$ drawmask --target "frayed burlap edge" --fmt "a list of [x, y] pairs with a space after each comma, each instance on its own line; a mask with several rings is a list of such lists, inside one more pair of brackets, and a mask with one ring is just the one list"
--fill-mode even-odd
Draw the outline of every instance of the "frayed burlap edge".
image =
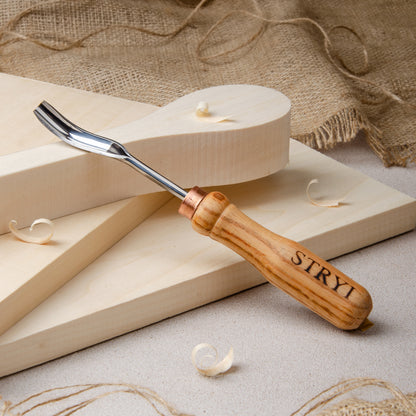
[[[313, 148], [320, 150], [327, 150], [332, 148], [341, 143], [345, 143], [350, 142], [356, 138], [359, 132], [363, 132], [366, 139], [373, 148], [378, 145], [379, 141], [382, 136], [382, 132], [369, 121], [367, 117], [354, 108], [345, 108], [332, 116], [328, 119], [319, 127], [308, 133], [304, 134], [294, 135], [293, 138]], [[380, 156], [383, 150], [377, 148], [377, 152]]]
[[416, 163], [416, 142], [414, 143], [404, 144], [387, 148], [383, 147], [382, 143], [375, 141], [369, 141], [369, 144], [378, 157], [383, 160], [385, 166], [388, 167], [393, 166], [397, 166], [406, 167], [410, 161], [411, 162]]
[[416, 163], [416, 142], [403, 145], [388, 147], [383, 146], [382, 141], [382, 131], [372, 124], [368, 118], [355, 108], [345, 108], [332, 116], [321, 125], [309, 133], [293, 135], [293, 138], [313, 148], [320, 150], [328, 150], [333, 148], [338, 144], [351, 142], [356, 138], [359, 133], [363, 133], [367, 142], [376, 155], [381, 159], [386, 167], [395, 166], [406, 167], [409, 162]]

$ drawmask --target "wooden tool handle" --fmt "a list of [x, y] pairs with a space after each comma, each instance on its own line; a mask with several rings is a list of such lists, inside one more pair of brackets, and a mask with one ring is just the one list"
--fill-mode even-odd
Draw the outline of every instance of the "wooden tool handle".
[[256, 267], [266, 279], [302, 303], [310, 309], [337, 327], [346, 330], [356, 329], [365, 321], [372, 308], [372, 303], [370, 295], [364, 288], [328, 263], [298, 243], [278, 235], [263, 227], [245, 215], [220, 192], [213, 192], [206, 194], [195, 186], [188, 194], [181, 206], [179, 212], [191, 219], [192, 227], [200, 233], [222, 243], [236, 252]]

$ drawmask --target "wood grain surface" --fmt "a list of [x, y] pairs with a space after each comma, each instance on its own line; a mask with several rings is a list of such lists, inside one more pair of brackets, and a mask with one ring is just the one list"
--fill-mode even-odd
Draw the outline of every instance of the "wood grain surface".
[[220, 192], [214, 191], [206, 195], [197, 206], [191, 219], [192, 227], [201, 234], [208, 236], [230, 248], [249, 262], [271, 283], [282, 290], [337, 327], [346, 330], [357, 329], [366, 319], [372, 308], [371, 296], [366, 289], [330, 264], [298, 243], [274, 233], [260, 225], [243, 213]]

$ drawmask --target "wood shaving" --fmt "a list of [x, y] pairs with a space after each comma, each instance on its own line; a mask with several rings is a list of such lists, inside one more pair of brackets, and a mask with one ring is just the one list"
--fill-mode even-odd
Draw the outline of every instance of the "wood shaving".
[[197, 117], [199, 120], [208, 122], [213, 123], [219, 123], [225, 121], [229, 121], [231, 120], [231, 116], [212, 116], [212, 115], [209, 110], [209, 107], [207, 102], [203, 101], [199, 102], [196, 108], [195, 113]]
[[[193, 364], [199, 373], [203, 375], [208, 377], [212, 377], [228, 371], [231, 367], [233, 363], [234, 356], [234, 352], [232, 346], [227, 354], [220, 362], [218, 358], [218, 353], [214, 346], [206, 343], [202, 343], [197, 345], [193, 348], [191, 357]], [[205, 349], [210, 350], [210, 353], [205, 354], [197, 360], [197, 356], [200, 351]], [[204, 364], [204, 360], [209, 360], [210, 364]]]
[[312, 184], [319, 183], [318, 179], [312, 179], [307, 186], [306, 191], [307, 196], [310, 203], [316, 206], [325, 207], [338, 207], [340, 204], [345, 198], [345, 197], [339, 199], [329, 200], [317, 200], [311, 197], [310, 192], [310, 188]]
[[[15, 237], [24, 242], [38, 244], [44, 244], [48, 243], [51, 239], [54, 233], [54, 225], [49, 219], [41, 218], [35, 220], [32, 224], [27, 232], [21, 231], [16, 228], [17, 224], [17, 220], [11, 220], [9, 223], [9, 230]], [[41, 235], [37, 235], [34, 231], [35, 226], [40, 224], [46, 224], [49, 228], [46, 234], [43, 231]]]
[[209, 108], [207, 103], [203, 101], [202, 101], [198, 103], [196, 110], [196, 115], [200, 117], [205, 117], [210, 116]]

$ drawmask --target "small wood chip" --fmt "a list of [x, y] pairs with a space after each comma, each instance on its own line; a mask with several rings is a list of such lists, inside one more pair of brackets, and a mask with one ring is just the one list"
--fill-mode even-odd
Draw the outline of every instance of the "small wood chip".
[[200, 117], [206, 117], [210, 116], [209, 108], [207, 103], [203, 101], [202, 101], [198, 103], [196, 110], [196, 115]]
[[212, 115], [209, 110], [209, 107], [207, 102], [202, 101], [198, 103], [198, 104], [195, 111], [195, 115], [197, 116], [198, 120], [213, 123], [219, 123], [225, 121], [231, 121], [231, 116], [212, 116]]

